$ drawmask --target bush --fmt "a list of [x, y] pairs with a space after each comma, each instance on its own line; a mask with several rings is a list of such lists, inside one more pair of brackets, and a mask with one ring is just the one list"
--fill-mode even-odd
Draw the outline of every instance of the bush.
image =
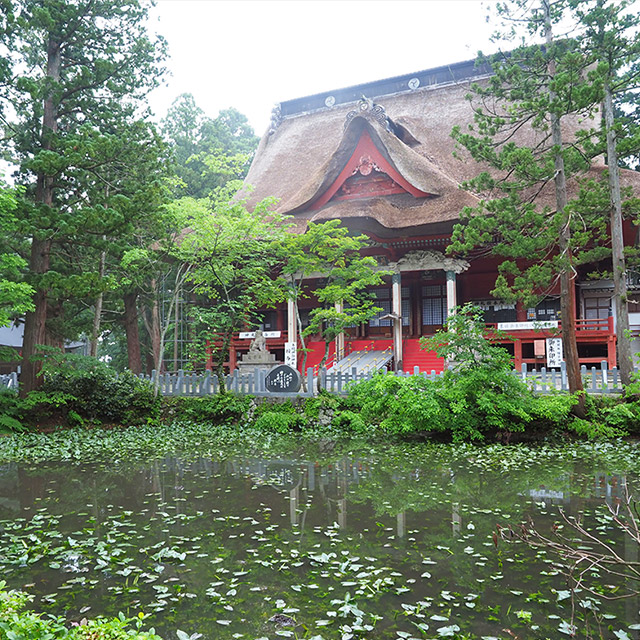
[[303, 412], [299, 412], [295, 405], [289, 399], [282, 402], [269, 402], [265, 401], [259, 404], [255, 412], [255, 421], [254, 426], [259, 429], [264, 429], [268, 431], [275, 431], [279, 433], [285, 433], [292, 430], [300, 430], [309, 423], [307, 418]]
[[24, 412], [22, 403], [15, 392], [3, 388], [0, 392], [0, 433], [20, 431], [24, 430], [24, 426], [22, 421]]
[[34, 596], [19, 591], [7, 591], [5, 582], [0, 580], [0, 640], [15, 640], [29, 638], [55, 640], [61, 639], [72, 640], [94, 640], [98, 638], [105, 640], [162, 640], [153, 631], [145, 632], [141, 631], [141, 617], [136, 620], [128, 619], [121, 613], [118, 618], [113, 619], [99, 618], [95, 620], [86, 620], [81, 624], [68, 629], [65, 625], [65, 619], [60, 617], [50, 617], [44, 618], [39, 614], [24, 610]]
[[157, 419], [160, 414], [161, 400], [154, 396], [152, 385], [129, 372], [118, 374], [106, 364], [93, 358], [48, 351], [45, 355], [43, 371], [44, 381], [40, 389], [27, 395], [24, 406], [34, 418], [57, 416], [67, 419], [71, 416], [71, 420], [77, 425], [85, 421], [136, 425]]
[[491, 371], [479, 368], [459, 372], [449, 371], [434, 381], [419, 376], [399, 377], [392, 374], [379, 374], [370, 380], [351, 386], [349, 398], [352, 411], [359, 411], [362, 421], [374, 425], [389, 434], [445, 434], [456, 442], [471, 440], [482, 440], [487, 433], [522, 431], [533, 418], [532, 409], [535, 400], [526, 386], [508, 371]]
[[239, 422], [249, 411], [251, 404], [251, 398], [247, 396], [239, 396], [229, 393], [198, 397], [174, 398], [165, 400], [166, 405], [170, 407], [170, 412], [179, 413], [180, 418], [199, 423], [229, 425]]
[[267, 431], [273, 431], [279, 433], [287, 433], [292, 430], [299, 429], [301, 420], [298, 415], [281, 412], [264, 412], [256, 418], [254, 425], [256, 429]]

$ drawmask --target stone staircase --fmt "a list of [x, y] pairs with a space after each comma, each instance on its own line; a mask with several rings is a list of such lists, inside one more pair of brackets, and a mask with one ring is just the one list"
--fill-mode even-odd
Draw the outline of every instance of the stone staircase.
[[352, 373], [354, 368], [356, 369], [356, 374], [363, 374], [370, 373], [384, 368], [393, 359], [393, 351], [390, 347], [384, 350], [360, 350], [352, 351], [350, 354], [327, 369], [327, 374]]

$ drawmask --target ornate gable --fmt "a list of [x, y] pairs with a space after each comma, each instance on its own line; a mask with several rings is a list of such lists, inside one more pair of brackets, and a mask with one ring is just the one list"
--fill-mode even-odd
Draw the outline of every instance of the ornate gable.
[[338, 176], [319, 198], [310, 206], [310, 210], [316, 210], [333, 200], [341, 200], [360, 199], [398, 194], [408, 193], [417, 198], [423, 198], [434, 195], [423, 191], [411, 185], [381, 153], [376, 146], [366, 128], [364, 128], [354, 150], [346, 164]]

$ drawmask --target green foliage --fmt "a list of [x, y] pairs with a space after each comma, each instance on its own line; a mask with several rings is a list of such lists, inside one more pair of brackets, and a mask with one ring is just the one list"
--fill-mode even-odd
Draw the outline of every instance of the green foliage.
[[191, 421], [195, 423], [203, 423], [227, 425], [236, 424], [243, 418], [250, 409], [251, 397], [231, 394], [218, 394], [202, 397], [180, 398], [172, 398], [164, 401], [168, 406], [165, 410], [165, 414], [176, 416], [183, 420]]
[[17, 191], [6, 189], [0, 182], [0, 327], [8, 325], [12, 319], [32, 310], [33, 306], [32, 302], [33, 288], [24, 281], [26, 262], [23, 257], [16, 253], [15, 248], [11, 241], [18, 227], [19, 223], [15, 213]]
[[[273, 305], [284, 297], [279, 283], [274, 280], [273, 273], [280, 261], [278, 248], [286, 229], [285, 220], [273, 211], [273, 201], [269, 199], [261, 201], [250, 212], [246, 207], [246, 201], [231, 200], [232, 194], [228, 192], [215, 205], [214, 210], [195, 207], [191, 209], [192, 217], [189, 223], [191, 229], [175, 252], [175, 258], [191, 266], [187, 279], [200, 302], [192, 310], [192, 327], [200, 357], [205, 357], [208, 347], [212, 347], [214, 367], [222, 380], [222, 365], [228, 358], [231, 337], [250, 323], [258, 309]], [[212, 339], [212, 335], [218, 337], [214, 344]]]
[[[146, 94], [160, 82], [167, 43], [147, 32], [149, 0], [110, 0], [73, 2], [13, 0], [10, 11], [5, 11], [6, 25], [2, 41], [2, 55], [11, 71], [11, 81], [0, 84], [0, 98], [7, 106], [7, 128], [12, 134], [4, 137], [3, 149], [19, 167], [17, 181], [23, 188], [18, 204], [19, 222], [11, 238], [18, 254], [29, 263], [26, 281], [35, 290], [33, 314], [27, 314], [25, 322], [23, 381], [26, 391], [36, 388], [39, 361], [32, 358], [38, 346], [51, 336], [57, 342], [73, 336], [79, 322], [86, 323], [91, 314], [80, 314], [77, 304], [84, 297], [84, 309], [102, 293], [112, 290], [115, 282], [99, 269], [103, 255], [137, 217], [146, 217], [147, 209], [155, 204], [162, 164], [155, 153], [160, 143], [151, 126], [138, 122]], [[156, 176], [150, 175], [147, 154], [155, 155]]]
[[106, 364], [93, 358], [51, 351], [45, 355], [43, 372], [44, 382], [40, 390], [28, 394], [25, 400], [25, 406], [34, 411], [47, 414], [46, 407], [66, 408], [64, 415], [71, 413], [71, 420], [76, 423], [85, 420], [117, 424], [138, 424], [157, 419], [160, 413], [160, 400], [154, 396], [151, 384], [138, 378], [129, 372], [118, 374]]
[[98, 618], [94, 620], [85, 620], [82, 624], [67, 628], [64, 617], [45, 616], [24, 610], [34, 597], [22, 591], [6, 590], [6, 582], [0, 580], [0, 640], [140, 640], [162, 640], [153, 630], [146, 632], [141, 630], [142, 615], [135, 619], [128, 619], [122, 613], [115, 619]]
[[258, 405], [253, 418], [254, 419], [253, 426], [259, 430], [264, 430], [268, 432], [286, 433], [292, 431], [298, 431], [309, 423], [301, 407], [293, 404], [291, 400], [286, 400], [282, 402], [263, 401]]
[[269, 411], [263, 413], [256, 417], [254, 425], [256, 429], [267, 432], [286, 433], [297, 429], [300, 423], [300, 419], [298, 415], [276, 411]]
[[392, 374], [377, 375], [371, 380], [354, 385], [350, 390], [349, 401], [353, 409], [357, 409], [365, 422], [390, 434], [403, 434], [442, 435], [456, 442], [479, 440], [499, 432], [511, 433], [523, 430], [533, 419], [533, 407], [535, 400], [527, 387], [508, 371], [492, 370], [479, 368], [459, 372], [449, 371], [434, 381], [421, 377], [397, 377]]
[[[304, 234], [288, 234], [283, 237], [280, 248], [282, 263], [280, 274], [281, 287], [299, 308], [301, 300], [313, 296], [316, 300], [309, 317], [309, 323], [303, 331], [298, 312], [298, 325], [303, 348], [305, 339], [314, 334], [320, 334], [326, 345], [325, 354], [321, 364], [326, 363], [330, 342], [349, 327], [365, 322], [381, 310], [375, 304], [370, 292], [371, 288], [383, 284], [383, 278], [390, 274], [377, 269], [377, 263], [373, 258], [361, 255], [361, 250], [366, 247], [368, 240], [366, 236], [355, 236], [338, 220], [332, 220], [319, 224], [310, 222]], [[314, 289], [306, 290], [307, 279], [317, 278], [319, 272], [323, 277]]]
[[491, 343], [492, 339], [506, 337], [502, 332], [494, 331], [489, 335], [484, 324], [482, 310], [472, 304], [466, 304], [456, 308], [454, 312], [448, 316], [443, 329], [436, 332], [433, 336], [420, 338], [420, 344], [422, 349], [435, 351], [439, 357], [443, 358], [458, 372], [474, 370], [479, 367], [490, 371], [511, 370], [512, 364], [510, 356], [506, 350]]
[[332, 426], [341, 431], [348, 433], [365, 434], [371, 431], [370, 425], [366, 422], [361, 413], [346, 409], [336, 413], [336, 414], [332, 421]]
[[352, 407], [358, 409], [364, 421], [392, 434], [444, 434], [455, 442], [483, 440], [487, 435], [501, 434], [508, 438], [512, 432], [521, 432], [534, 423], [548, 427], [564, 424], [575, 401], [571, 396], [558, 400], [535, 397], [525, 383], [513, 375], [510, 356], [504, 349], [491, 343], [483, 323], [481, 310], [471, 305], [464, 305], [447, 319], [445, 329], [422, 341], [423, 348], [432, 349], [449, 362], [450, 367], [434, 381], [419, 376], [397, 377], [391, 374], [382, 375], [350, 387], [349, 399]]
[[174, 191], [177, 196], [204, 199], [210, 196], [215, 190], [231, 181], [244, 178], [247, 172], [259, 140], [245, 116], [233, 108], [222, 110], [215, 119], [206, 117], [203, 111], [196, 104], [192, 94], [181, 94], [172, 104], [162, 122], [163, 132], [173, 148], [177, 178]]
[[8, 432], [22, 431], [25, 428], [22, 421], [23, 413], [22, 403], [15, 392], [4, 389], [0, 389], [0, 434]]

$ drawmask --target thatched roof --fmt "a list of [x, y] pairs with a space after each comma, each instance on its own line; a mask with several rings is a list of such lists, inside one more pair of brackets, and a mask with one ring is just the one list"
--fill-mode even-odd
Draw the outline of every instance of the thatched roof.
[[[479, 79], [471, 61], [457, 65], [455, 76], [448, 81], [410, 89], [400, 82], [382, 81], [380, 86], [405, 86], [404, 90], [385, 95], [376, 95], [376, 83], [366, 86], [368, 100], [334, 104], [332, 95], [324, 107], [323, 94], [283, 104], [284, 117], [278, 117], [261, 141], [245, 182], [253, 188], [248, 198], [249, 206], [266, 197], [277, 197], [279, 212], [293, 215], [299, 230], [304, 230], [307, 222], [341, 218], [348, 226], [372, 231], [381, 236], [427, 233], [446, 233], [457, 219], [463, 207], [477, 205], [478, 197], [460, 188], [461, 182], [478, 174], [482, 168], [466, 154], [455, 155], [456, 146], [450, 132], [456, 124], [465, 129], [473, 119], [472, 106], [466, 98], [472, 82]], [[351, 156], [363, 131], [368, 133], [380, 153], [407, 182], [431, 196], [419, 199], [407, 193], [348, 200], [332, 200], [317, 209], [313, 205], [334, 182]], [[554, 190], [550, 183], [539, 196], [540, 203], [554, 208]], [[528, 144], [535, 143], [535, 133], [531, 130], [523, 134]], [[296, 104], [314, 107], [311, 111], [296, 112]], [[635, 177], [625, 176], [625, 181], [640, 184], [640, 174]], [[575, 121], [565, 125], [568, 132], [580, 125]], [[350, 97], [356, 91], [342, 90], [342, 94]], [[438, 81], [446, 77], [439, 69]]]

